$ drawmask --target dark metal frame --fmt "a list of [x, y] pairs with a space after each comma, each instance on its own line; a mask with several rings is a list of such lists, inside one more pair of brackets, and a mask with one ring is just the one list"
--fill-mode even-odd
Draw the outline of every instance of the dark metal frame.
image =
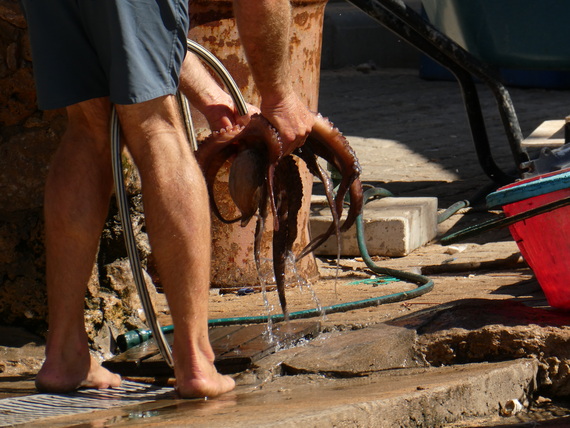
[[[449, 70], [456, 78], [460, 86], [478, 159], [483, 170], [496, 184], [501, 185], [510, 183], [520, 176], [529, 157], [521, 145], [523, 137], [510, 95], [504, 85], [499, 81], [498, 72], [472, 55], [435, 28], [401, 0], [347, 0], [407, 42]], [[519, 176], [502, 171], [497, 165], [493, 158], [474, 77], [487, 85], [496, 99], [500, 116]]]

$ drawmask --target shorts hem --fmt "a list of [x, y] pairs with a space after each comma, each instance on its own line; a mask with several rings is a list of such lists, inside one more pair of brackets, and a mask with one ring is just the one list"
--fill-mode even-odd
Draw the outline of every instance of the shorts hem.
[[139, 95], [135, 97], [130, 97], [127, 99], [111, 98], [111, 102], [114, 104], [123, 105], [130, 105], [137, 104], [148, 101], [165, 96], [170, 95], [176, 95], [178, 88], [173, 88], [171, 87], [156, 91], [146, 94]]

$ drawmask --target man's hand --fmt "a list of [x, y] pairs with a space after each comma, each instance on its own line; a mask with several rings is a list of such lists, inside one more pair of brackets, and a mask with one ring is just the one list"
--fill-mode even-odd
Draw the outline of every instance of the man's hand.
[[295, 93], [291, 92], [286, 98], [276, 99], [263, 99], [261, 106], [261, 112], [278, 131], [285, 148], [285, 155], [289, 154], [295, 149], [303, 145], [315, 122], [315, 114], [311, 112]]
[[197, 107], [204, 116], [208, 122], [209, 126], [212, 131], [217, 131], [228, 127], [232, 127], [238, 124], [243, 125], [247, 124], [252, 114], [260, 113], [259, 109], [251, 104], [247, 103], [247, 114], [243, 116], [240, 115], [231, 97], [226, 93], [227, 97], [222, 100], [210, 104]]
[[205, 117], [209, 124], [211, 130], [214, 131], [238, 124], [242, 124], [248, 121], [250, 116], [255, 113], [259, 113], [259, 109], [252, 105], [248, 104], [248, 117], [240, 117], [240, 116], [231, 96], [221, 88], [208, 72], [198, 57], [191, 53], [188, 53], [183, 63], [180, 78], [180, 89], [194, 107], [196, 107]]

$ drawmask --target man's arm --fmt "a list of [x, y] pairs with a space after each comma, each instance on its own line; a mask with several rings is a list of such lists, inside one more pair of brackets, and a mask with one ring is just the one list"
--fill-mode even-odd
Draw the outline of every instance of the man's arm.
[[[206, 69], [198, 57], [189, 52], [184, 60], [180, 76], [180, 89], [188, 99], [192, 105], [196, 107], [207, 119], [212, 130], [217, 130], [231, 126], [238, 122], [239, 117], [231, 96], [222, 89]], [[256, 111], [253, 107], [248, 105], [248, 109]]]
[[284, 142], [296, 147], [303, 143], [306, 136], [310, 131], [314, 122], [314, 116], [294, 91], [289, 59], [289, 54], [291, 23], [291, 6], [289, 0], [233, 0], [234, 12], [240, 36], [253, 77], [262, 97], [261, 112], [278, 130]]

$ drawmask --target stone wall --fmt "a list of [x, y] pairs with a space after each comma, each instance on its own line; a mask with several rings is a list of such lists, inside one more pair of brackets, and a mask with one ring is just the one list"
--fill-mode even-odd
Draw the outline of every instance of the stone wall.
[[[47, 314], [45, 284], [45, 266], [42, 211], [44, 184], [50, 158], [56, 148], [65, 127], [65, 115], [63, 110], [44, 112], [37, 110], [31, 58], [26, 22], [22, 14], [17, 0], [0, 0], [0, 325], [25, 325], [39, 332], [45, 329]], [[91, 327], [90, 336], [94, 338], [105, 325], [115, 332], [130, 327], [142, 325], [134, 315], [139, 302], [133, 297], [132, 278], [125, 262], [124, 244], [120, 236], [118, 221], [111, 215], [108, 222], [94, 274], [88, 288], [88, 297], [86, 304], [88, 323]], [[142, 214], [135, 208], [139, 233], [144, 237], [144, 224]]]
[[0, 0], [0, 296], [0, 319], [3, 324], [25, 324], [36, 325], [46, 318], [42, 210], [43, 185], [47, 171], [49, 159], [56, 147], [64, 126], [64, 117], [61, 111], [42, 112], [37, 109], [30, 51], [25, 21], [16, 0]]

